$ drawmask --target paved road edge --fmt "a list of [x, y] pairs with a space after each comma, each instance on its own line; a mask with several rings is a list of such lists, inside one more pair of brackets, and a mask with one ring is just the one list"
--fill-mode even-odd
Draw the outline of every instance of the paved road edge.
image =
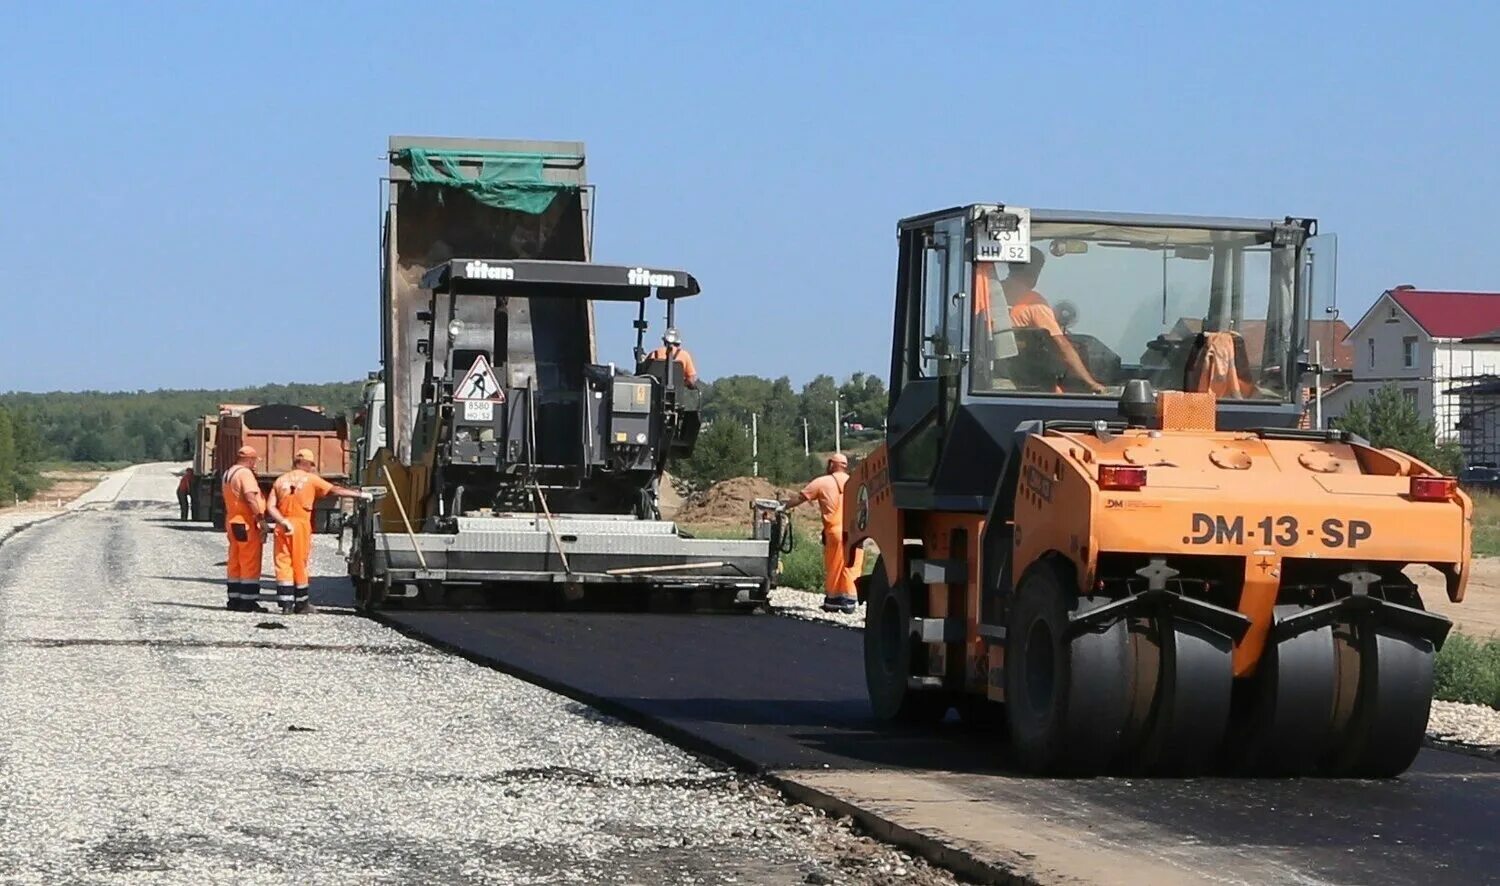
[[1040, 882], [1022, 870], [1001, 866], [933, 836], [906, 828], [893, 820], [798, 780], [794, 773], [768, 769], [735, 752], [704, 739], [670, 723], [487, 654], [442, 640], [381, 611], [364, 615], [408, 637], [480, 665], [491, 668], [589, 706], [630, 725], [645, 730], [703, 759], [724, 764], [760, 779], [778, 790], [789, 800], [853, 819], [873, 837], [907, 850], [962, 877], [984, 884], [1005, 884], [1009, 886], [1040, 886]]
[[79, 503], [92, 504], [101, 502], [84, 502], [84, 499], [96, 492], [105, 484], [119, 477], [123, 477], [120, 487], [111, 498], [102, 503], [111, 502], [118, 498], [119, 493], [140, 466], [136, 465], [110, 473], [100, 479], [94, 487], [67, 503], [62, 510], [24, 522], [7, 530], [0, 534], [0, 546], [26, 530], [78, 512], [83, 508]]

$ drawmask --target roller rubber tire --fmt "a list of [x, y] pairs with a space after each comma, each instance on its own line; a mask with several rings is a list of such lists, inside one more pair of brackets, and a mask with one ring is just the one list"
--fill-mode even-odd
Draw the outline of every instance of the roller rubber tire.
[[1353, 715], [1329, 766], [1331, 775], [1360, 778], [1393, 778], [1409, 768], [1420, 750], [1426, 731], [1432, 696], [1434, 652], [1430, 642], [1375, 625], [1362, 625], [1352, 633], [1357, 640], [1359, 671], [1358, 693]]
[[1036, 774], [1096, 775], [1107, 772], [1117, 756], [1129, 715], [1129, 688], [1132, 667], [1126, 622], [1118, 620], [1100, 629], [1067, 639], [1070, 611], [1079, 611], [1099, 605], [1080, 600], [1053, 566], [1043, 563], [1027, 571], [1009, 613], [1005, 662], [1006, 714], [1011, 744], [1020, 766]]
[[[1250, 700], [1241, 725], [1246, 738], [1233, 750], [1231, 766], [1247, 775], [1270, 776], [1304, 776], [1316, 774], [1322, 758], [1326, 755], [1334, 737], [1334, 713], [1339, 677], [1333, 629], [1329, 625], [1297, 634], [1277, 643], [1268, 643], [1252, 684]], [[1275, 607], [1278, 620], [1297, 613], [1304, 607], [1286, 604]]]
[[904, 583], [891, 588], [882, 563], [878, 561], [870, 577], [865, 629], [863, 633], [865, 673], [868, 694], [875, 717], [882, 721], [915, 725], [929, 725], [942, 721], [952, 703], [946, 693], [914, 690], [907, 684], [912, 672], [912, 644], [910, 637], [912, 610], [910, 592]]
[[1199, 623], [1163, 616], [1158, 621], [1161, 656], [1160, 678], [1155, 707], [1139, 759], [1143, 770], [1154, 775], [1196, 775], [1205, 772], [1219, 759], [1228, 728], [1233, 688], [1232, 641], [1226, 636]]

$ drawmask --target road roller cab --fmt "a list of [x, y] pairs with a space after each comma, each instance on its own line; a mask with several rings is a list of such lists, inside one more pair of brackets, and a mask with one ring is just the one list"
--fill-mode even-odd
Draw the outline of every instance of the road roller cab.
[[1433, 655], [1448, 633], [1448, 620], [1426, 611], [1405, 566], [1430, 563], [1446, 576], [1449, 598], [1462, 599], [1469, 561], [1471, 503], [1452, 480], [1419, 461], [1337, 431], [1305, 427], [1305, 404], [1319, 372], [1309, 353], [1308, 330], [1333, 304], [1334, 243], [1309, 219], [1233, 219], [1038, 210], [975, 204], [907, 219], [900, 226], [887, 441], [857, 467], [845, 494], [848, 543], [878, 545], [880, 561], [860, 589], [868, 607], [864, 662], [873, 710], [883, 720], [938, 720], [955, 707], [966, 717], [1004, 720], [1016, 762], [1033, 771], [1395, 775], [1410, 765], [1424, 734], [1430, 701]]

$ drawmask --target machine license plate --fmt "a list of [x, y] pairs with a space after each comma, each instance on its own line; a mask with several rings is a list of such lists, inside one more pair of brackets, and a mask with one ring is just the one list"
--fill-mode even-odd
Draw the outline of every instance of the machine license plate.
[[494, 400], [465, 400], [463, 415], [465, 421], [486, 422], [493, 420]]
[[1031, 245], [1029, 208], [1017, 207], [1006, 207], [1004, 211], [979, 219], [974, 226], [974, 260], [996, 262], [1029, 262]]

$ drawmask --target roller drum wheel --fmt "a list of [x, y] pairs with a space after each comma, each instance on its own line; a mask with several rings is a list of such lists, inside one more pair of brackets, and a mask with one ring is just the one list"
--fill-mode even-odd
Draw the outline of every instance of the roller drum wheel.
[[[1315, 774], [1332, 741], [1339, 675], [1337, 650], [1331, 625], [1303, 632], [1268, 645], [1250, 687], [1248, 701], [1239, 723], [1244, 739], [1231, 752], [1231, 767], [1246, 774], [1269, 776], [1301, 776]], [[1293, 615], [1304, 608], [1296, 605], [1276, 606], [1277, 619]]]
[[1006, 712], [1011, 744], [1020, 764], [1030, 772], [1090, 775], [1107, 773], [1119, 750], [1129, 716], [1129, 690], [1132, 669], [1126, 623], [1122, 620], [1068, 639], [1069, 613], [1102, 604], [1079, 599], [1054, 567], [1043, 563], [1029, 571], [1019, 587], [1008, 620], [1006, 654]]
[[932, 724], [941, 721], [951, 705], [946, 693], [911, 689], [907, 679], [912, 675], [913, 643], [910, 636], [912, 609], [910, 590], [904, 583], [891, 587], [881, 562], [877, 562], [869, 580], [866, 623], [863, 633], [865, 671], [868, 694], [875, 717], [883, 721], [916, 725]]
[[[1205, 772], [1220, 758], [1222, 745], [1228, 730], [1233, 687], [1232, 642], [1227, 636], [1195, 622], [1160, 616], [1155, 634], [1160, 650], [1160, 673], [1154, 708], [1137, 761], [1139, 769], [1150, 774], [1195, 775]], [[1137, 635], [1137, 642], [1150, 642], [1149, 635]]]
[[1357, 654], [1347, 655], [1340, 660], [1358, 666], [1358, 688], [1351, 715], [1330, 761], [1330, 774], [1358, 778], [1390, 778], [1400, 775], [1411, 765], [1420, 750], [1429, 717], [1433, 682], [1434, 647], [1427, 641], [1369, 623], [1356, 625], [1352, 631], [1338, 632]]

